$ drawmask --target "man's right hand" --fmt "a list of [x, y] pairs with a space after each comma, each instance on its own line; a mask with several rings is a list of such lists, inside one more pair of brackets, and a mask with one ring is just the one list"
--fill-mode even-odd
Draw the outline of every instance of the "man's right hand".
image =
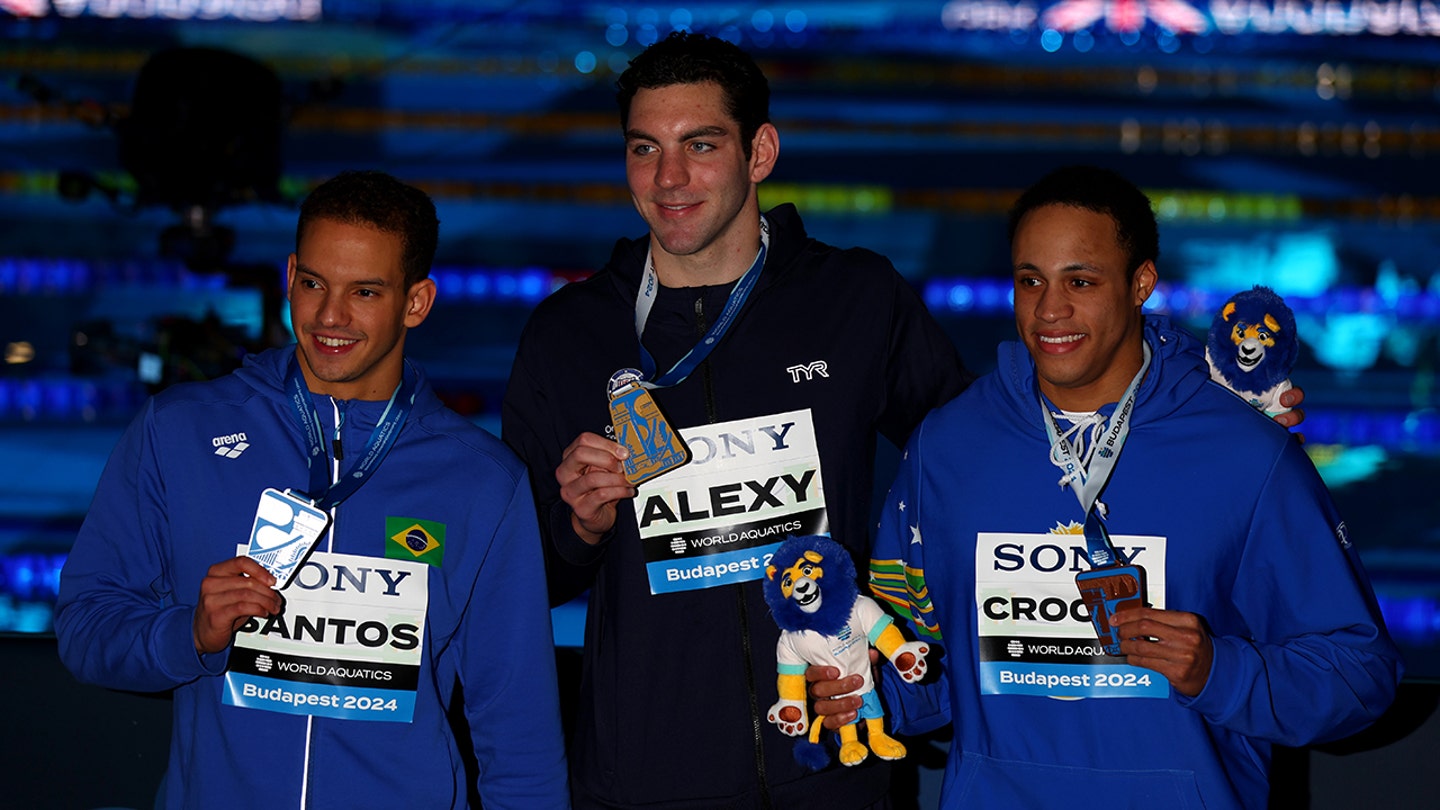
[[572, 510], [571, 523], [578, 536], [588, 544], [594, 545], [615, 526], [618, 501], [635, 496], [636, 490], [624, 476], [623, 460], [629, 455], [624, 446], [593, 433], [586, 432], [577, 437], [565, 450], [555, 473], [562, 499]]
[[[841, 679], [838, 668], [831, 666], [809, 665], [805, 673], [816, 716], [826, 729], [837, 731], [843, 726], [856, 720], [863, 702], [862, 698], [854, 693], [863, 688], [864, 680], [860, 674], [853, 674]], [[872, 667], [878, 654], [872, 649], [870, 652]]]
[[194, 612], [193, 629], [195, 648], [201, 654], [216, 653], [229, 646], [234, 634], [249, 618], [271, 616], [279, 613], [284, 605], [280, 594], [271, 588], [276, 579], [258, 563], [248, 557], [241, 556], [212, 565], [201, 583], [199, 599]]

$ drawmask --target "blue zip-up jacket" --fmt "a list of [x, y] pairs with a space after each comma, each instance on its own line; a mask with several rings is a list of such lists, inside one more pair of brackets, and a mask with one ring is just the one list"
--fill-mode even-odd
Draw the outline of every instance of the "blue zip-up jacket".
[[1202, 616], [1213, 637], [1214, 659], [1206, 686], [1192, 699], [1172, 691], [1162, 675], [1102, 655], [1072, 580], [1089, 567], [1078, 525], [1085, 517], [1071, 489], [1058, 487], [1030, 356], [1019, 342], [1001, 346], [997, 370], [927, 418], [911, 441], [886, 505], [871, 567], [872, 588], [894, 607], [940, 633], [944, 678], [918, 690], [887, 678], [888, 706], [903, 716], [902, 733], [953, 722], [955, 735], [945, 772], [942, 807], [1068, 808], [1092, 800], [1107, 808], [1265, 808], [1271, 744], [1298, 746], [1348, 735], [1376, 719], [1393, 700], [1402, 667], [1355, 549], [1318, 473], [1294, 438], [1209, 378], [1193, 338], [1152, 316], [1143, 330], [1154, 357], [1138, 394], [1129, 435], [1101, 499], [1108, 507], [1108, 528], [1122, 556], [1146, 568], [1152, 604]]
[[[499, 441], [443, 406], [418, 369], [416, 403], [387, 457], [355, 494], [335, 508], [330, 529], [284, 595], [291, 604], [305, 592], [333, 599], [305, 624], [289, 609], [277, 620], [255, 620], [239, 634], [284, 645], [291, 638], [324, 639], [314, 657], [256, 654], [237, 645], [201, 657], [193, 647], [192, 620], [201, 581], [210, 565], [232, 557], [248, 541], [262, 489], [309, 489], [305, 443], [284, 386], [295, 350], [285, 347], [249, 357], [241, 370], [211, 382], [176, 386], [151, 399], [115, 448], [62, 574], [56, 621], [61, 658], [80, 680], [116, 689], [173, 692], [173, 726], [169, 765], [156, 805], [177, 808], [449, 808], [467, 805], [465, 767], [446, 713], [459, 680], [479, 771], [478, 789], [487, 808], [560, 808], [568, 805], [550, 622], [533, 506], [524, 467]], [[411, 722], [381, 722], [225, 705], [228, 684], [269, 684], [259, 693], [277, 698], [331, 687], [270, 680], [286, 665], [402, 683], [398, 704], [414, 703]], [[360, 456], [387, 402], [342, 401], [311, 395], [328, 435], [339, 421], [344, 471]], [[364, 717], [394, 715], [396, 703], [341, 686], [333, 699]], [[427, 579], [407, 583], [386, 548], [408, 537], [430, 542], [426, 560], [411, 555], [408, 570]], [[423, 595], [423, 625], [402, 626], [416, 617], [391, 618], [385, 601], [402, 587]], [[349, 654], [367, 661], [393, 653], [404, 666], [345, 664]], [[253, 668], [246, 673], [225, 673], [242, 656]]]

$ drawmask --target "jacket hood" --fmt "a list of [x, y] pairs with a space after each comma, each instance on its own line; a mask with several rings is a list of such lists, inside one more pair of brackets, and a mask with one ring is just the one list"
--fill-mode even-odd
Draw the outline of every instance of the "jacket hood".
[[[241, 368], [234, 372], [234, 376], [251, 388], [265, 395], [286, 398], [288, 394], [285, 389], [291, 363], [295, 355], [296, 347], [292, 344], [244, 356]], [[417, 376], [417, 386], [414, 415], [418, 416], [442, 405], [433, 392], [424, 371], [418, 364], [407, 360], [406, 369], [413, 369]], [[378, 403], [382, 410], [385, 403]]]
[[[1171, 414], [1201, 386], [1207, 383], [1209, 378], [1202, 352], [1202, 343], [1185, 329], [1174, 326], [1167, 316], [1146, 315], [1142, 334], [1153, 353], [1150, 368], [1139, 389], [1133, 424], [1137, 425], [1159, 420]], [[1035, 418], [1038, 393], [1034, 363], [1025, 345], [1018, 340], [1000, 344], [995, 375], [1003, 397], [1010, 401], [1017, 417], [1026, 422]]]
[[269, 394], [274, 393], [283, 394], [290, 364], [295, 355], [294, 344], [267, 350], [259, 353], [245, 355], [241, 367], [234, 374], [255, 390]]

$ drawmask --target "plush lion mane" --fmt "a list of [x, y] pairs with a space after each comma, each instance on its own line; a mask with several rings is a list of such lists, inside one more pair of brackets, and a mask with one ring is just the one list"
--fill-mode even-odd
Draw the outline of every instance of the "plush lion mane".
[[[778, 626], [785, 631], [811, 630], [826, 636], [838, 634], [846, 625], [858, 593], [856, 568], [848, 551], [836, 541], [821, 535], [790, 537], [779, 547], [769, 563], [777, 569], [776, 577], [767, 577], [763, 584], [764, 597]], [[779, 581], [781, 572], [793, 565], [807, 551], [815, 551], [823, 557], [820, 566], [825, 573], [819, 581], [822, 587], [821, 608], [812, 614], [803, 612], [794, 602], [782, 594]]]
[[[1208, 358], [1231, 388], [1238, 391], [1264, 392], [1288, 377], [1298, 357], [1299, 343], [1294, 315], [1284, 300], [1269, 287], [1257, 285], [1251, 289], [1239, 292], [1230, 298], [1213, 319], [1207, 338]], [[1250, 372], [1241, 371], [1237, 360], [1237, 347], [1230, 337], [1236, 323], [1263, 325], [1268, 315], [1281, 327], [1275, 333], [1275, 345], [1268, 349], [1262, 362]]]

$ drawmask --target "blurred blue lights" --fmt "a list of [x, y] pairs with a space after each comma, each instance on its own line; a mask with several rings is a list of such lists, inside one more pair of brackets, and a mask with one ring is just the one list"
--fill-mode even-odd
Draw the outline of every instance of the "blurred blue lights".
[[1309, 443], [1343, 445], [1349, 447], [1378, 447], [1422, 453], [1440, 452], [1440, 415], [1433, 411], [1391, 412], [1321, 408], [1310, 408], [1307, 401], [1306, 418], [1302, 429]]
[[1402, 643], [1418, 643], [1433, 644], [1440, 640], [1440, 601], [1430, 594], [1416, 594], [1403, 597], [1377, 592], [1377, 601], [1385, 618], [1387, 629], [1396, 640]]
[[[817, 26], [806, 11], [798, 8], [784, 9], [760, 8], [750, 13], [748, 19], [735, 20], [735, 10], [706, 8], [698, 10], [679, 6], [663, 14], [652, 7], [644, 7], [632, 12], [622, 7], [611, 7], [603, 14], [604, 38], [609, 46], [617, 48], [631, 44], [642, 48], [654, 43], [672, 31], [705, 30], [712, 35], [734, 44], [766, 48], [775, 43], [777, 34], [783, 34], [785, 43], [794, 49], [807, 44]], [[830, 13], [830, 9], [823, 9], [822, 17]]]
[[532, 306], [568, 281], [566, 277], [544, 268], [498, 269], [483, 269], [444, 266], [433, 269], [431, 275], [437, 286], [440, 303], [454, 302], [458, 299], [473, 303], [520, 304]]
[[124, 285], [144, 286], [153, 285], [171, 287], [186, 291], [225, 289], [226, 279], [222, 274], [198, 274], [190, 272], [182, 262], [166, 260], [84, 260], [57, 258], [0, 257], [0, 295], [60, 295], [84, 292], [98, 287]]
[[[59, 259], [0, 258], [0, 295], [78, 295], [109, 287], [162, 287], [185, 292], [226, 290], [227, 279], [223, 274], [194, 274], [181, 263], [162, 260], [95, 261]], [[432, 274], [445, 304], [460, 299], [473, 303], [534, 304], [575, 276], [562, 274], [546, 268], [494, 268], [445, 266], [433, 268]], [[284, 281], [283, 267], [277, 266], [277, 280]]]
[[128, 420], [141, 407], [148, 392], [130, 380], [46, 379], [14, 379], [0, 378], [0, 421], [93, 422], [119, 419]]
[[53, 606], [58, 594], [60, 572], [67, 555], [63, 552], [13, 552], [8, 554], [0, 554], [0, 632], [45, 633], [52, 631], [53, 619]]
[[[1386, 316], [1400, 322], [1440, 323], [1440, 292], [1414, 288], [1381, 294], [1373, 288], [1344, 286], [1312, 294], [1284, 294], [1286, 302], [1298, 317], [1311, 316], [1333, 319], [1350, 315]], [[935, 313], [1008, 315], [1012, 307], [1013, 282], [1009, 279], [933, 279], [924, 286], [924, 296], [927, 306]], [[1145, 306], [1147, 311], [1179, 318], [1210, 318], [1237, 288], [1220, 288], [1160, 283]]]

